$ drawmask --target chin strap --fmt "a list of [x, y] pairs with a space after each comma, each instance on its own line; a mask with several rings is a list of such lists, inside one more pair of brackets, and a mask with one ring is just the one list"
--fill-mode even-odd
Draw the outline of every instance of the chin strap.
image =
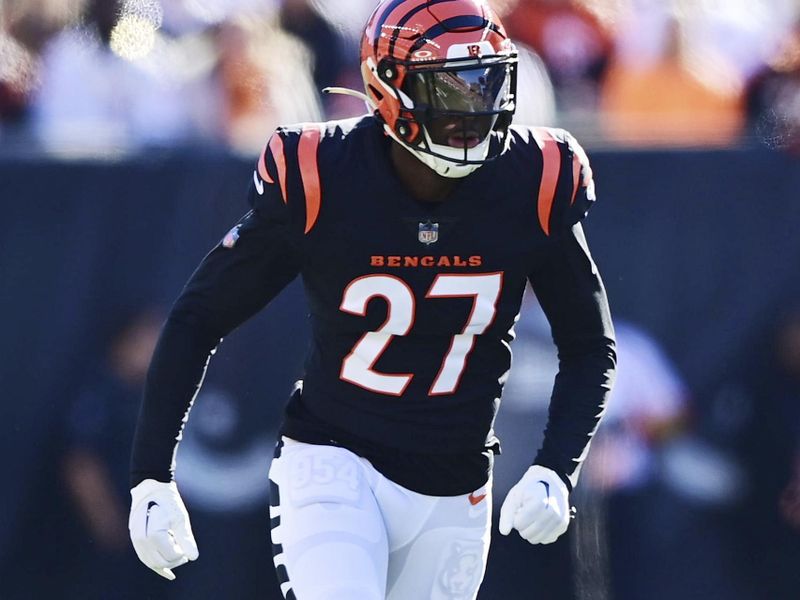
[[347, 88], [339, 87], [326, 87], [321, 90], [325, 94], [336, 94], [354, 97], [362, 100], [368, 104], [373, 110], [377, 108], [365, 93]]

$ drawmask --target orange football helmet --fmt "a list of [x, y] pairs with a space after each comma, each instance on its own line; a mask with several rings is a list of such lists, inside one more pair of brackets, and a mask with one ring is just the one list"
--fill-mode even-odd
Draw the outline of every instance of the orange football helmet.
[[368, 101], [390, 136], [436, 172], [445, 177], [464, 177], [488, 161], [500, 155], [507, 148], [508, 131], [515, 108], [517, 52], [494, 11], [482, 0], [383, 0], [374, 11], [365, 28], [361, 49], [361, 70]]

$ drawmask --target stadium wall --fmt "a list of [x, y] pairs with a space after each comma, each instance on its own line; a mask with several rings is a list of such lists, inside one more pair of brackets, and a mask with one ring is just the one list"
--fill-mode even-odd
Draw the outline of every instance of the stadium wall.
[[[0, 342], [1, 422], [0, 454], [5, 484], [0, 498], [0, 597], [65, 597], [77, 558], [53, 541], [74, 534], [75, 518], [63, 493], [59, 477], [66, 407], [99, 357], [118, 318], [141, 306], [169, 306], [202, 256], [248, 208], [244, 202], [253, 164], [231, 156], [155, 154], [133, 159], [67, 162], [42, 159], [0, 160]], [[646, 327], [660, 341], [685, 377], [702, 414], [704, 401], [727, 382], [758, 367], [752, 353], [761, 351], [778, 312], [800, 303], [800, 201], [800, 162], [782, 154], [753, 149], [722, 151], [594, 152], [593, 159], [599, 200], [585, 224], [590, 244], [607, 286], [614, 314]], [[216, 449], [221, 456], [274, 435], [283, 402], [301, 369], [307, 328], [301, 287], [296, 283], [252, 322], [230, 336], [212, 363], [207, 386], [235, 399], [239, 424]], [[244, 507], [222, 493], [209, 502], [196, 501], [203, 563], [177, 578], [187, 597], [224, 597], [191, 595], [192, 586], [222, 585], [235, 578], [247, 596], [271, 597], [266, 511], [257, 503]], [[234, 568], [237, 557], [249, 556], [256, 564], [247, 576]], [[222, 552], [215, 547], [238, 542], [242, 551]], [[261, 532], [245, 541], [235, 532]], [[216, 585], [201, 574], [204, 568], [214, 576]], [[481, 597], [493, 598], [491, 582]], [[198, 476], [211, 470], [199, 462]], [[503, 232], [486, 232], [502, 241]]]

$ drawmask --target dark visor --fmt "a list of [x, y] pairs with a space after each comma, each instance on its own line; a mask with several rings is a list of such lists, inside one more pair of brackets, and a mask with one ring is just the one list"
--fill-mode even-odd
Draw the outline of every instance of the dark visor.
[[408, 72], [402, 88], [405, 93], [412, 99], [416, 107], [427, 106], [436, 110], [469, 113], [479, 113], [494, 112], [501, 108], [497, 102], [500, 96], [505, 93], [508, 69], [506, 64], [495, 64], [459, 69], [450, 69], [415, 71]]

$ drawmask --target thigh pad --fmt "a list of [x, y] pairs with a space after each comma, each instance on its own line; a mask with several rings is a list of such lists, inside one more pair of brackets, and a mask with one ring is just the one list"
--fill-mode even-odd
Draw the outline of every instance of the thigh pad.
[[311, 504], [328, 503], [357, 505], [365, 481], [362, 467], [357, 457], [344, 449], [333, 447], [304, 446], [286, 449], [286, 485], [290, 502], [295, 506], [300, 507]]

